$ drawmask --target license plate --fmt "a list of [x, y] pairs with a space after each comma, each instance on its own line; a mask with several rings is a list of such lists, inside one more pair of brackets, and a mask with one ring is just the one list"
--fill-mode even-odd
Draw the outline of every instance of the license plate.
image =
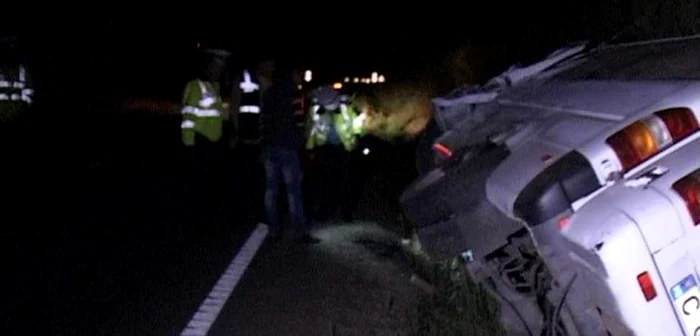
[[683, 322], [687, 335], [700, 336], [700, 290], [698, 287], [697, 281], [693, 275], [689, 275], [671, 288], [671, 292], [677, 312]]

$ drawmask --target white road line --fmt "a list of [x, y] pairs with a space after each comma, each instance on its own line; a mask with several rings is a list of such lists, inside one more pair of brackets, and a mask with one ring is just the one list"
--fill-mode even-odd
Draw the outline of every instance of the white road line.
[[251, 234], [236, 256], [229, 265], [211, 291], [180, 335], [183, 336], [206, 336], [214, 322], [248, 266], [268, 233], [268, 227], [264, 224], [260, 223], [257, 227]]

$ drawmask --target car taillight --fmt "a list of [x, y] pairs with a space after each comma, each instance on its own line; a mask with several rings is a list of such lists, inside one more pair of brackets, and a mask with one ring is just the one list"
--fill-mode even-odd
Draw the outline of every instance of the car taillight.
[[649, 301], [655, 298], [657, 294], [652, 281], [651, 277], [648, 272], [643, 272], [637, 276], [637, 280], [641, 290], [646, 300]]
[[446, 146], [440, 143], [435, 143], [433, 146], [433, 148], [446, 158], [450, 158], [453, 154], [451, 150]]
[[613, 149], [621, 162], [625, 173], [671, 145], [698, 131], [700, 127], [692, 111], [686, 108], [673, 108], [657, 112], [651, 116], [633, 123], [609, 137], [606, 141]]
[[700, 172], [697, 171], [679, 180], [673, 184], [673, 188], [684, 200], [688, 210], [695, 225], [700, 224]]
[[570, 223], [571, 222], [571, 218], [569, 217], [564, 217], [558, 220], [560, 221], [557, 222], [557, 226], [559, 230], [564, 230]]

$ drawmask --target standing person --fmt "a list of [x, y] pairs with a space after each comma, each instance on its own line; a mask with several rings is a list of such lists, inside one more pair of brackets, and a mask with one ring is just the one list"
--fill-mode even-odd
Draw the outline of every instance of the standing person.
[[[11, 222], [25, 216], [19, 214], [15, 217], [15, 209], [20, 209], [23, 202], [30, 198], [35, 201], [36, 196], [27, 183], [35, 179], [28, 173], [32, 166], [29, 162], [33, 156], [27, 154], [32, 152], [25, 147], [36, 132], [36, 124], [31, 125], [29, 116], [32, 108], [34, 89], [30, 70], [25, 62], [27, 57], [24, 53], [26, 49], [22, 48], [22, 41], [19, 35], [11, 35], [7, 36], [0, 36], [0, 156], [2, 160], [0, 167], [0, 173], [6, 180], [3, 184], [3, 193], [8, 196], [5, 205], [6, 213], [10, 213]], [[0, 231], [0, 235], [7, 229], [7, 227], [3, 227]], [[6, 225], [8, 220], [3, 216], [3, 221]]]
[[3, 169], [10, 165], [15, 165], [22, 161], [17, 155], [22, 155], [21, 144], [26, 144], [26, 136], [22, 134], [30, 130], [24, 128], [33, 103], [34, 91], [32, 76], [25, 62], [24, 48], [21, 48], [21, 40], [19, 35], [12, 35], [0, 37], [0, 138], [0, 147], [3, 158]]
[[239, 197], [242, 202], [245, 217], [240, 219], [247, 224], [253, 224], [262, 220], [264, 209], [262, 200], [264, 187], [264, 177], [263, 168], [259, 160], [260, 154], [260, 115], [262, 107], [262, 92], [269, 84], [268, 73], [259, 70], [263, 67], [258, 65], [258, 71], [252, 71], [248, 68], [244, 69], [238, 78], [238, 85], [234, 87], [232, 106], [234, 114], [233, 118], [236, 129], [238, 144], [237, 152], [240, 159], [241, 172], [238, 178], [240, 182], [239, 187]]
[[292, 79], [294, 87], [294, 98], [293, 102], [294, 108], [294, 116], [296, 125], [301, 129], [304, 130], [306, 126], [306, 119], [307, 121], [306, 112], [306, 91], [303, 86], [303, 80], [302, 71], [298, 68], [294, 68], [292, 71]]
[[4, 129], [10, 124], [25, 116], [31, 105], [33, 100], [33, 85], [31, 75], [27, 66], [22, 62], [23, 56], [19, 46], [19, 36], [9, 36], [0, 38], [0, 124]]
[[318, 201], [318, 209], [314, 210], [315, 219], [326, 220], [333, 216], [340, 205], [343, 220], [352, 222], [352, 204], [349, 197], [349, 153], [353, 151], [357, 145], [357, 138], [362, 132], [358, 121], [358, 116], [348, 98], [342, 95], [330, 86], [324, 86], [314, 90], [311, 110], [309, 114], [309, 132], [305, 148], [313, 152], [314, 170], [317, 171], [318, 180], [314, 181], [314, 195]]
[[[302, 69], [295, 67], [292, 71], [292, 79], [295, 91], [293, 103], [294, 109], [294, 119], [299, 131], [305, 134], [307, 125], [307, 112], [308, 97], [307, 90], [304, 86]], [[305, 149], [305, 144], [301, 143], [299, 149], [302, 173], [302, 192], [304, 203], [305, 214], [309, 215], [313, 213], [312, 201], [313, 199], [313, 179], [314, 171], [312, 170], [313, 166], [311, 152]]]
[[286, 187], [290, 219], [295, 228], [295, 238], [296, 242], [311, 244], [320, 242], [308, 233], [309, 227], [304, 211], [301, 186], [301, 173], [299, 155], [299, 149], [303, 141], [303, 132], [296, 124], [294, 117], [294, 110], [293, 103], [295, 87], [290, 72], [282, 70], [274, 76], [273, 85], [263, 94], [262, 133], [262, 156], [265, 168], [266, 178], [265, 196], [264, 200], [267, 220], [271, 228], [271, 238], [276, 241], [281, 238], [282, 228], [277, 207], [279, 186], [283, 181]]
[[209, 224], [209, 229], [215, 228], [213, 215], [220, 210], [215, 208], [219, 194], [214, 178], [220, 176], [220, 155], [223, 126], [224, 103], [220, 94], [219, 80], [225, 68], [225, 60], [231, 53], [221, 50], [207, 49], [204, 54], [204, 66], [199, 76], [186, 84], [182, 101], [182, 140], [187, 150], [188, 164], [184, 172], [186, 200], [185, 208], [187, 224], [194, 222], [205, 224]]

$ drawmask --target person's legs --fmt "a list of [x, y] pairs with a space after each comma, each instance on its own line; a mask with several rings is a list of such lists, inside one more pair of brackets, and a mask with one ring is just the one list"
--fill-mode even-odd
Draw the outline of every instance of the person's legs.
[[342, 206], [344, 198], [345, 189], [344, 189], [347, 166], [346, 159], [347, 153], [342, 146], [332, 146], [331, 162], [329, 185], [331, 192], [328, 198], [330, 215], [333, 216]]
[[266, 179], [266, 184], [264, 200], [265, 210], [265, 215], [267, 223], [270, 227], [270, 237], [275, 239], [281, 236], [282, 230], [278, 217], [277, 203], [279, 175], [280, 173], [279, 160], [277, 151], [273, 149], [267, 149], [263, 155]]
[[207, 214], [206, 206], [209, 199], [209, 191], [207, 187], [207, 170], [209, 156], [205, 144], [200, 143], [190, 148], [185, 148], [185, 157], [182, 174], [184, 200], [183, 209], [184, 215], [179, 224], [178, 231], [178, 235], [181, 240], [185, 241], [198, 234], [206, 226]]
[[345, 152], [342, 158], [343, 165], [340, 169], [342, 176], [338, 176], [341, 180], [340, 193], [340, 208], [343, 221], [350, 222], [353, 220], [353, 213], [356, 207], [356, 201], [358, 198], [358, 194], [359, 182], [356, 176], [358, 175], [358, 169], [357, 162], [353, 157], [353, 153], [349, 152]]
[[208, 182], [212, 191], [212, 197], [211, 201], [212, 209], [212, 218], [211, 222], [214, 236], [224, 234], [228, 229], [228, 208], [230, 203], [235, 201], [235, 197], [232, 196], [229, 188], [231, 175], [228, 172], [230, 171], [227, 158], [230, 154], [228, 148], [224, 147], [222, 143], [218, 143], [212, 146], [211, 154], [210, 170], [208, 176]]
[[254, 186], [252, 196], [253, 194], [253, 205], [252, 216], [251, 220], [254, 225], [265, 219], [265, 203], [266, 177], [265, 166], [261, 159], [261, 148], [257, 145], [254, 149], [254, 153], [253, 164], [254, 170], [251, 175], [253, 180]]
[[313, 244], [318, 243], [319, 240], [309, 235], [309, 226], [304, 211], [303, 200], [301, 186], [301, 171], [299, 161], [299, 155], [297, 151], [293, 150], [284, 150], [284, 160], [282, 163], [282, 172], [286, 187], [290, 218], [295, 228], [295, 236], [297, 241], [302, 243]]
[[320, 179], [317, 184], [317, 188], [319, 188], [320, 202], [318, 214], [318, 218], [322, 220], [326, 220], [333, 216], [337, 209], [341, 182], [338, 178], [342, 176], [339, 172], [339, 168], [343, 165], [338, 163], [339, 157], [339, 148], [336, 146], [323, 146], [319, 154], [323, 154], [318, 158], [321, 166]]
[[302, 150], [299, 155], [302, 163], [301, 167], [302, 169], [302, 195], [304, 206], [304, 213], [309, 220], [314, 217], [314, 200], [315, 194], [314, 189], [314, 179], [317, 174], [314, 169], [314, 162], [309, 156], [309, 154]]
[[243, 225], [251, 224], [254, 216], [253, 209], [253, 203], [255, 199], [256, 189], [258, 186], [254, 183], [255, 167], [254, 159], [250, 146], [242, 143], [239, 148], [240, 152], [240, 164], [241, 172], [237, 179], [239, 183], [238, 196], [241, 201], [241, 210], [242, 216], [238, 217], [242, 220]]
[[287, 201], [289, 209], [290, 218], [298, 234], [302, 234], [306, 233], [307, 227], [307, 223], [304, 211], [301, 183], [301, 173], [298, 155], [295, 151], [289, 150], [284, 151], [284, 161], [282, 164], [282, 171], [287, 193]]
[[326, 199], [329, 193], [328, 188], [329, 165], [328, 163], [330, 159], [326, 146], [323, 146], [315, 149], [315, 161], [314, 166], [313, 187], [314, 201], [313, 205], [314, 211], [314, 219], [322, 219], [325, 215], [327, 205]]
[[218, 161], [217, 144], [207, 141], [203, 141], [199, 152], [200, 156], [197, 160], [200, 165], [199, 171], [199, 175], [200, 192], [198, 193], [199, 201], [199, 217], [197, 227], [204, 232], [208, 236], [213, 234], [216, 230], [216, 223], [218, 212], [217, 204], [218, 200], [217, 189], [219, 185], [218, 177]]

